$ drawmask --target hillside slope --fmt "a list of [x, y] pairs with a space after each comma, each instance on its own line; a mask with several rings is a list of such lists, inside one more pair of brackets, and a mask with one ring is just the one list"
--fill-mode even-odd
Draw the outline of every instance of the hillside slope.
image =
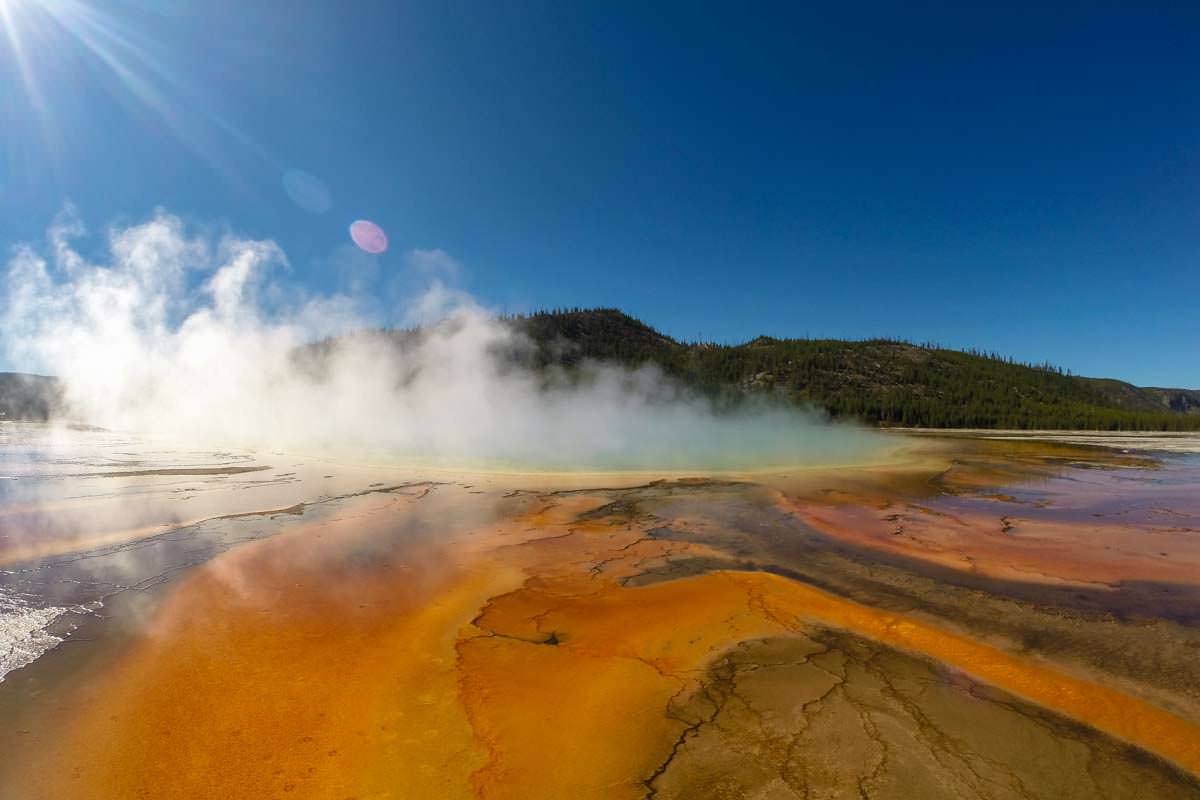
[[50, 417], [60, 402], [60, 389], [56, 379], [44, 376], [7, 372], [0, 372], [0, 420], [45, 421]]
[[509, 322], [537, 342], [540, 363], [573, 364], [587, 358], [619, 361], [631, 367], [648, 361], [703, 392], [727, 397], [763, 392], [825, 409], [833, 416], [855, 417], [878, 424], [936, 427], [1162, 430], [1200, 430], [1200, 390], [1141, 388], [1118, 380], [1075, 377], [1052, 367], [1021, 364], [993, 356], [886, 340], [862, 341], [760, 338], [735, 346], [678, 342], [615, 309], [574, 310], [515, 317]]
[[[777, 339], [764, 336], [736, 346], [680, 342], [615, 309], [574, 309], [503, 318], [533, 343], [533, 352], [499, 352], [496, 357], [516, 359], [538, 370], [557, 365], [572, 374], [585, 360], [612, 362], [632, 367], [650, 363], [726, 408], [749, 397], [766, 394], [785, 402], [818, 407], [834, 417], [854, 418], [880, 425], [1030, 429], [1151, 430], [1200, 430], [1200, 390], [1140, 387], [1116, 380], [1072, 376], [1052, 367], [1021, 364], [995, 356], [887, 340]], [[0, 372], [0, 419], [45, 420], [59, 403], [59, 386], [53, 378]], [[337, 342], [325, 339], [299, 351], [296, 365], [320, 380], [323, 358]], [[356, 333], [386, 338], [396, 347], [397, 358], [420, 343], [425, 333], [417, 329]]]

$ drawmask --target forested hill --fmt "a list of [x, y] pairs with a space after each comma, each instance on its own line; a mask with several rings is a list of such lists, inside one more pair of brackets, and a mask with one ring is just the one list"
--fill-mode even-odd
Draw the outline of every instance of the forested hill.
[[24, 420], [45, 421], [60, 403], [60, 392], [58, 382], [53, 378], [44, 376], [7, 372], [0, 372], [0, 420]]
[[[1114, 380], [1077, 377], [1052, 367], [1016, 363], [1000, 357], [887, 340], [860, 341], [758, 338], [738, 346], [680, 342], [615, 309], [573, 310], [503, 318], [533, 341], [532, 367], [558, 365], [570, 370], [587, 360], [613, 362], [632, 367], [652, 362], [683, 383], [728, 405], [761, 393], [788, 402], [822, 408], [832, 416], [897, 426], [1049, 429], [1200, 430], [1200, 390], [1145, 388]], [[44, 419], [60, 401], [57, 382], [50, 378], [0, 372], [0, 419]], [[392, 340], [401, 352], [418, 344], [424, 334], [419, 330], [375, 332]], [[335, 343], [331, 339], [305, 348], [307, 368]]]
[[1145, 388], [1114, 380], [1077, 377], [1053, 367], [1022, 364], [996, 356], [886, 340], [862, 341], [758, 338], [737, 346], [679, 342], [616, 309], [576, 309], [509, 318], [509, 322], [536, 342], [538, 363], [572, 365], [586, 359], [616, 361], [629, 366], [650, 362], [695, 388], [725, 398], [763, 392], [825, 409], [834, 417], [855, 417], [878, 425], [1042, 429], [1200, 430], [1200, 390]]

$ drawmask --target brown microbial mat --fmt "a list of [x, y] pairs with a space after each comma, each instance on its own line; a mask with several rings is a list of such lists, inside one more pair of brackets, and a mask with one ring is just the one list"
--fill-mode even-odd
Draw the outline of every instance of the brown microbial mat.
[[138, 798], [915, 798], [1200, 798], [1200, 459], [1187, 453], [1123, 452], [1084, 444], [960, 438], [915, 438], [890, 464], [740, 475], [485, 475], [355, 466], [260, 455], [138, 453], [122, 462], [97, 456], [0, 495], [0, 613], [9, 649], [0, 688], [0, 799]]

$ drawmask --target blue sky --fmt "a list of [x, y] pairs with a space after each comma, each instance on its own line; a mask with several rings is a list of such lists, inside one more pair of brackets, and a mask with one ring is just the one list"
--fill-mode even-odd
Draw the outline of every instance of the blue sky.
[[[316, 293], [339, 290], [346, 273], [330, 266], [347, 245], [350, 221], [368, 217], [387, 229], [392, 244], [371, 273], [381, 282], [411, 270], [405, 251], [440, 247], [464, 265], [461, 281], [483, 304], [510, 311], [559, 306], [618, 306], [678, 337], [734, 342], [766, 334], [847, 337], [893, 336], [989, 350], [1145, 384], [1200, 385], [1200, 11], [1090, 5], [977, 8], [970, 4], [803, 9], [794, 4], [760, 4], [291, 2], [0, 0], [0, 247], [40, 238], [68, 200], [91, 227], [143, 219], [160, 206], [193, 221], [279, 242], [292, 262], [291, 278]], [[288, 168], [319, 176], [333, 196], [329, 211], [312, 215], [289, 200], [281, 179]]]

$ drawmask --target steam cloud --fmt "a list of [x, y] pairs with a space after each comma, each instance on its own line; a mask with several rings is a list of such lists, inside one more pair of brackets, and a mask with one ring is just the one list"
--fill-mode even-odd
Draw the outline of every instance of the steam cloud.
[[[105, 263], [92, 263], [74, 246], [85, 231], [68, 211], [48, 230], [47, 247], [17, 246], [8, 264], [2, 312], [6, 348], [16, 368], [59, 375], [72, 417], [107, 428], [165, 435], [185, 442], [450, 464], [563, 468], [741, 468], [766, 465], [859, 461], [878, 449], [881, 437], [792, 409], [768, 406], [721, 415], [650, 368], [631, 370], [593, 363], [579, 380], [520, 368], [495, 354], [519, 352], [529, 344], [465, 294], [437, 281], [398, 312], [398, 321], [435, 320], [412, 346], [398, 349], [393, 338], [364, 332], [372, 322], [352, 296], [305, 296], [272, 276], [288, 269], [284, 254], [274, 242], [190, 233], [180, 219], [161, 211], [144, 223], [108, 230]], [[410, 262], [454, 261], [441, 251], [413, 251]], [[311, 342], [336, 336], [315, 358]]]

